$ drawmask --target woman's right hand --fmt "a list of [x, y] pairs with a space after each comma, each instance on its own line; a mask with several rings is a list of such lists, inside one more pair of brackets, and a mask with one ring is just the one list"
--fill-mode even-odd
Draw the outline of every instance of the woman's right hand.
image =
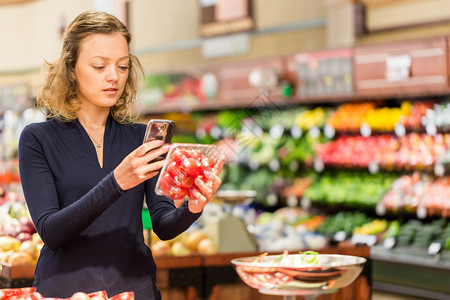
[[154, 162], [150, 162], [156, 158], [168, 152], [170, 145], [163, 145], [164, 142], [159, 140], [156, 140], [142, 144], [127, 156], [124, 159], [114, 170], [114, 175], [118, 184], [124, 191], [134, 187], [143, 182], [157, 175], [164, 164], [164, 160]]

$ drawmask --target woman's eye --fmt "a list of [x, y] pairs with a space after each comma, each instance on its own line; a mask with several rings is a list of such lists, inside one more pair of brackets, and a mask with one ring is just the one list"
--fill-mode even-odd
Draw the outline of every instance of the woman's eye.
[[94, 69], [99, 70], [105, 69], [104, 68], [104, 66], [94, 66]]
[[120, 69], [123, 71], [125, 71], [129, 69], [129, 67], [127, 66], [119, 66], [119, 70]]

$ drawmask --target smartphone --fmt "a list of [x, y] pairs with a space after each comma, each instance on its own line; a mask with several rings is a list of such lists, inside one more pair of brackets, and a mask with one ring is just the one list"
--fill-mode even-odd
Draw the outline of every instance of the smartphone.
[[[145, 134], [143, 143], [149, 142], [153, 140], [163, 140], [165, 144], [171, 143], [175, 127], [175, 123], [170, 120], [157, 119], [153, 119], [148, 122], [147, 128]], [[166, 154], [165, 154], [158, 157], [151, 162], [162, 160], [166, 158]]]

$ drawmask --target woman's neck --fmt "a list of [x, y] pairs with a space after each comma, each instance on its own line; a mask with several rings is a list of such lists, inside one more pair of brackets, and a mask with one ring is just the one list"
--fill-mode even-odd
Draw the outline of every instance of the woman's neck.
[[104, 129], [109, 114], [109, 110], [98, 111], [94, 112], [89, 111], [89, 112], [81, 110], [78, 113], [78, 119], [81, 124], [87, 129], [90, 129], [95, 131], [100, 129]]

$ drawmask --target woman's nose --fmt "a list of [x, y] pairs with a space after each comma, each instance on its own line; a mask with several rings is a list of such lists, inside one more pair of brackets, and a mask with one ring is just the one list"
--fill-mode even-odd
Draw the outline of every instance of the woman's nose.
[[107, 81], [117, 81], [118, 79], [118, 71], [115, 66], [112, 66], [108, 68], [107, 76], [106, 77]]

